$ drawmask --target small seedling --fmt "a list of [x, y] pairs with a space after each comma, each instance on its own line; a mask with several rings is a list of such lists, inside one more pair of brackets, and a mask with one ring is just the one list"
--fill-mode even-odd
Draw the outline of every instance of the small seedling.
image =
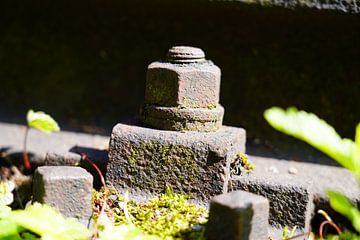
[[288, 227], [285, 226], [283, 229], [282, 240], [289, 240], [294, 236], [297, 226], [294, 226], [290, 232], [288, 228]]
[[322, 222], [319, 228], [319, 234], [320, 240], [323, 240], [323, 232], [324, 226], [328, 224], [328, 225], [332, 226], [337, 232], [339, 236], [342, 232], [339, 226], [333, 222], [333, 221], [330, 217], [324, 210], [321, 209], [317, 212], [322, 215], [323, 215], [326, 220]]
[[41, 131], [46, 133], [50, 133], [58, 131], [60, 131], [60, 129], [56, 121], [49, 115], [45, 113], [40, 111], [36, 112], [30, 109], [27, 113], [27, 123], [24, 140], [24, 149], [23, 154], [24, 166], [26, 170], [31, 170], [31, 166], [28, 155], [27, 150], [27, 139], [30, 128], [35, 128]]

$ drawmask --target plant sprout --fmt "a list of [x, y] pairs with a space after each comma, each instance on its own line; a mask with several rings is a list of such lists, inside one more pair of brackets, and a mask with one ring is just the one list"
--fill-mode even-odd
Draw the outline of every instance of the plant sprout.
[[45, 113], [40, 111], [36, 112], [30, 109], [27, 113], [27, 123], [24, 140], [24, 149], [23, 154], [24, 166], [26, 170], [31, 170], [31, 165], [28, 157], [27, 148], [27, 141], [28, 133], [30, 128], [35, 128], [41, 131], [46, 133], [50, 133], [58, 131], [60, 131], [60, 129], [56, 121], [49, 115]]

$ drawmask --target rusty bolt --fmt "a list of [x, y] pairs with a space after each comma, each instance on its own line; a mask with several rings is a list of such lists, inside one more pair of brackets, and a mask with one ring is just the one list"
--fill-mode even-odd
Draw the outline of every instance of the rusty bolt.
[[192, 47], [178, 46], [170, 49], [167, 54], [167, 61], [158, 61], [149, 65], [147, 73], [146, 89], [145, 94], [145, 103], [162, 106], [173, 107], [177, 106], [181, 107], [204, 108], [213, 107], [217, 105], [219, 101], [220, 85], [220, 69], [210, 61], [205, 60], [205, 54], [201, 49]]

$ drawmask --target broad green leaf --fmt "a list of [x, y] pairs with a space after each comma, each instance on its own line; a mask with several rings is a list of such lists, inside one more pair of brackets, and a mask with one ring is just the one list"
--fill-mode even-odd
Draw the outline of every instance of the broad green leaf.
[[329, 198], [330, 204], [330, 205], [333, 209], [346, 217], [351, 221], [354, 228], [359, 232], [360, 232], [360, 212], [354, 204], [350, 202], [347, 198], [340, 193], [331, 191], [330, 190], [327, 194]]
[[29, 110], [27, 114], [27, 123], [29, 127], [32, 127], [44, 132], [49, 133], [57, 131], [61, 130], [60, 129], [56, 121], [49, 115], [41, 111], [35, 112], [33, 110]]
[[16, 210], [11, 212], [9, 219], [22, 227], [31, 231], [32, 232], [37, 234], [43, 238], [41, 239], [54, 240], [84, 240], [89, 238], [90, 234], [87, 228], [83, 225], [78, 222], [74, 219], [66, 219], [57, 211], [51, 207], [47, 205], [38, 203], [33, 203], [35, 204], [29, 206], [24, 210]]
[[291, 107], [286, 110], [284, 110], [278, 107], [272, 107], [264, 112], [264, 116], [271, 126], [280, 131], [287, 134], [304, 141], [328, 155], [334, 159], [342, 165], [360, 176], [360, 164], [353, 159], [356, 149], [355, 143], [351, 140], [346, 138], [342, 139], [332, 126], [328, 124], [323, 120], [319, 118], [314, 114], [303, 111], [298, 111], [295, 107]]
[[21, 229], [22, 228], [12, 221], [7, 219], [1, 219], [0, 222], [0, 239], [3, 240], [20, 240], [22, 239], [19, 234], [19, 233]]

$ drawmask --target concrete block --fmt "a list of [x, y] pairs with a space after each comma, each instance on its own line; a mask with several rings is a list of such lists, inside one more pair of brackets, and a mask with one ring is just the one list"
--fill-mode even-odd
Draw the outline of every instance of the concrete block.
[[269, 222], [272, 227], [281, 228], [285, 226], [290, 227], [290, 228], [295, 226], [307, 232], [310, 228], [311, 215], [313, 212], [313, 200], [312, 183], [306, 179], [298, 177], [294, 178], [293, 176], [279, 175], [270, 172], [258, 174], [256, 169], [254, 174], [239, 176], [233, 176], [229, 183], [229, 190], [242, 190], [265, 196], [270, 202], [270, 215]]
[[145, 191], [158, 193], [163, 191], [166, 185], [171, 185], [175, 191], [192, 194], [194, 198], [206, 200], [215, 195], [223, 193], [227, 188], [227, 181], [229, 174], [228, 168], [229, 162], [235, 155], [238, 151], [245, 152], [245, 130], [237, 128], [223, 126], [219, 131], [207, 133], [199, 132], [178, 132], [152, 129], [143, 127], [136, 122], [125, 124], [119, 124], [114, 127], [110, 141], [109, 152], [109, 159], [106, 176], [108, 183], [113, 185], [120, 190]]
[[84, 168], [65, 166], [43, 166], [37, 168], [34, 175], [33, 190], [33, 201], [35, 201], [48, 204], [58, 209], [64, 216], [77, 218], [81, 222], [87, 226], [92, 216], [92, 205], [91, 203], [93, 178]]
[[268, 239], [268, 229], [269, 207], [269, 203], [267, 199], [261, 196], [243, 191], [236, 191], [220, 195], [213, 198], [210, 204], [209, 220], [206, 227], [206, 239], [211, 240], [264, 240]]
[[101, 178], [95, 168], [87, 161], [81, 157], [81, 153], [82, 154], [86, 155], [90, 161], [98, 166], [104, 177], [105, 175], [107, 162], [108, 162], [108, 150], [102, 150], [80, 146], [76, 146], [72, 148], [71, 147], [70, 152], [65, 152], [61, 153], [57, 152], [49, 152], [47, 153], [44, 161], [44, 165], [49, 166], [76, 166], [81, 167], [85, 169], [90, 173], [91, 173], [94, 179], [93, 185], [95, 189], [100, 189], [102, 186]]

